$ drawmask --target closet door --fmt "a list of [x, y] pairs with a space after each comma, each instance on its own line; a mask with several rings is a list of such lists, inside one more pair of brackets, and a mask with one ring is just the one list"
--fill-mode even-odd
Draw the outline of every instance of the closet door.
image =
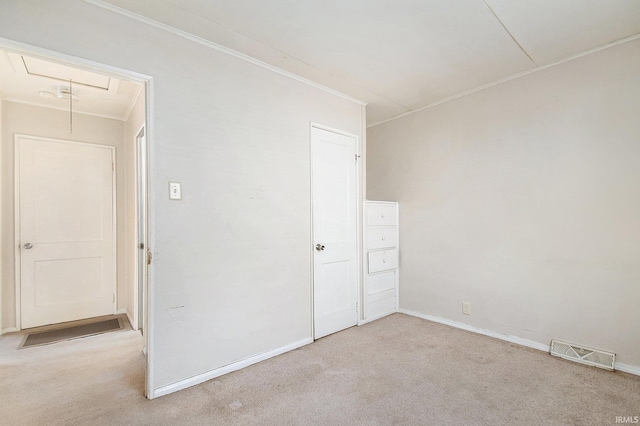
[[357, 189], [356, 142], [355, 137], [340, 134], [317, 128], [312, 128], [311, 137], [313, 224], [314, 279], [313, 283], [314, 335], [316, 339], [355, 325], [358, 321], [356, 313], [358, 264], [357, 247]]
[[110, 314], [114, 314], [115, 288], [116, 283], [114, 199], [114, 149], [109, 147], [65, 141], [16, 136], [16, 153], [18, 157], [17, 194], [19, 202], [18, 225], [20, 268], [21, 328], [26, 328]]

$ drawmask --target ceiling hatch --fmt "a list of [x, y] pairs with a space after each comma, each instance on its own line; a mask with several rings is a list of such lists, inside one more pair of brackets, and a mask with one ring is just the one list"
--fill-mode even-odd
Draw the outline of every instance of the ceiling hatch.
[[117, 90], [119, 79], [114, 79], [109, 76], [48, 61], [37, 58], [21, 55], [13, 53], [9, 53], [10, 58], [16, 70], [23, 68], [25, 72], [29, 75], [48, 78], [68, 83], [71, 79], [74, 85], [80, 85], [96, 89], [108, 91]]

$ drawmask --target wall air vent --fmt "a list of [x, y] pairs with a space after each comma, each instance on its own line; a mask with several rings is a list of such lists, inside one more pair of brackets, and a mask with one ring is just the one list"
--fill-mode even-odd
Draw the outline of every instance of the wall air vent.
[[569, 360], [613, 371], [615, 363], [615, 354], [579, 345], [572, 344], [556, 340], [552, 340], [551, 345], [550, 354], [556, 356]]

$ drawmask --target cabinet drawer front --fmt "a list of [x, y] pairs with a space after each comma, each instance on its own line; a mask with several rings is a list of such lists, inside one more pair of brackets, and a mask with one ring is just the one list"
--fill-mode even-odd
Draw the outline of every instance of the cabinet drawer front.
[[367, 225], [374, 226], [395, 225], [397, 221], [396, 206], [395, 204], [372, 204], [368, 206], [367, 213]]
[[397, 250], [393, 249], [394, 250], [385, 250], [372, 252], [368, 253], [368, 272], [371, 273], [383, 271], [397, 268], [398, 261]]
[[397, 312], [397, 304], [396, 300], [395, 295], [393, 297], [375, 301], [371, 301], [367, 306], [367, 319], [375, 318], [380, 317]]
[[393, 227], [388, 228], [367, 228], [367, 249], [377, 249], [389, 247], [397, 247], [397, 228]]
[[368, 275], [366, 278], [366, 291], [368, 297], [372, 295], [390, 290], [395, 290], [396, 280], [396, 271], [390, 271], [372, 275]]

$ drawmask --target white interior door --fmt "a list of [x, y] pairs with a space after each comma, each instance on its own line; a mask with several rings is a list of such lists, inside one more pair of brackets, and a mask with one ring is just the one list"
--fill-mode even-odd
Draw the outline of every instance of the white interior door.
[[313, 214], [314, 289], [313, 293], [314, 307], [314, 335], [316, 339], [355, 325], [358, 321], [356, 312], [358, 267], [357, 256], [357, 183], [356, 138], [312, 127], [311, 139]]
[[20, 254], [20, 305], [22, 329], [114, 313], [116, 276], [115, 247], [114, 148], [95, 145], [22, 136], [16, 136], [16, 150], [18, 171], [16, 189], [18, 198], [17, 231]]

